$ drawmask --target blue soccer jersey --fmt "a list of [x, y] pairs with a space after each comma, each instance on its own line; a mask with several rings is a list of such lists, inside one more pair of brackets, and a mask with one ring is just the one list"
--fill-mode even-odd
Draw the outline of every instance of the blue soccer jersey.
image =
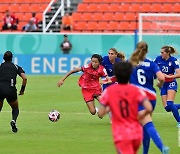
[[179, 68], [179, 64], [176, 58], [175, 57], [171, 57], [171, 55], [168, 60], [162, 59], [161, 55], [160, 57], [159, 55], [155, 60], [155, 61], [159, 67], [162, 72], [168, 75], [173, 74], [174, 74], [176, 69]]
[[[163, 57], [159, 56], [157, 57], [156, 57], [155, 61], [159, 67], [160, 69], [164, 74], [171, 75], [175, 74], [175, 70], [179, 68], [179, 64], [176, 58], [175, 57], [171, 57], [171, 55], [168, 60], [163, 59], [161, 58]], [[177, 91], [177, 87], [178, 89], [176, 79], [170, 79], [172, 80], [166, 79], [165, 78], [165, 82], [162, 88], [161, 89], [161, 95], [167, 95], [167, 91], [169, 90], [173, 90]]]
[[135, 85], [143, 89], [146, 93], [150, 101], [151, 100], [155, 100], [156, 98], [156, 92], [153, 86], [154, 78], [155, 77], [157, 72], [160, 71], [160, 70], [156, 63], [148, 59], [145, 59], [144, 61], [140, 63], [137, 67], [134, 68], [130, 79], [130, 82]]
[[[112, 78], [114, 78], [113, 64], [111, 63], [108, 56], [104, 56], [102, 62], [102, 64], [105, 68], [109, 77]], [[110, 85], [112, 84], [103, 84], [103, 90]], [[120, 60], [121, 59], [117, 58], [116, 57], [115, 62], [120, 62]]]

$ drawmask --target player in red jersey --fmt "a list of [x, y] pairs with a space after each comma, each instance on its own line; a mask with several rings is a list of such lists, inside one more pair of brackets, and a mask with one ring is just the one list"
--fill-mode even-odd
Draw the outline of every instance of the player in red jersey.
[[[99, 109], [98, 115], [101, 119], [106, 113], [107, 107], [111, 107], [110, 108], [112, 115], [112, 130], [114, 141], [117, 151], [118, 154], [136, 154], [141, 144], [142, 138], [142, 127], [140, 123], [139, 124], [139, 119], [143, 118], [145, 115], [149, 114], [152, 110], [152, 106], [148, 100], [146, 94], [140, 89], [128, 83], [132, 71], [132, 67], [131, 63], [127, 62], [119, 62], [114, 64], [114, 73], [117, 79], [118, 83], [106, 88], [101, 97], [100, 102], [102, 104]], [[138, 107], [141, 103], [144, 107], [145, 109], [143, 113], [144, 114], [139, 115], [138, 112]]]
[[83, 73], [80, 78], [79, 81], [79, 85], [82, 89], [82, 94], [84, 99], [91, 114], [94, 115], [96, 114], [96, 110], [94, 100], [95, 97], [99, 102], [99, 96], [101, 95], [102, 91], [102, 89], [99, 80], [100, 77], [106, 77], [107, 80], [106, 81], [102, 81], [102, 83], [111, 83], [111, 81], [109, 77], [108, 78], [107, 73], [104, 67], [101, 65], [100, 64], [102, 60], [102, 58], [101, 56], [97, 54], [93, 54], [91, 58], [91, 63], [88, 64], [79, 68], [76, 68], [70, 71], [60, 80], [59, 80], [58, 84], [59, 88], [64, 82], [67, 77], [72, 74], [78, 72], [82, 71]]

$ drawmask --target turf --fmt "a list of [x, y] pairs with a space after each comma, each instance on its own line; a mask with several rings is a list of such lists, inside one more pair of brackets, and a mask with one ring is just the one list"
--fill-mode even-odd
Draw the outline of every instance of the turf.
[[[19, 129], [18, 133], [11, 132], [10, 124], [11, 116], [11, 109], [5, 100], [2, 112], [0, 114], [0, 153], [4, 154], [9, 153], [19, 154], [23, 153], [28, 154], [50, 154], [48, 153], [60, 154], [112, 154], [116, 153], [112, 140], [111, 129], [108, 116], [101, 120], [96, 116], [91, 116], [81, 95], [81, 90], [78, 85], [78, 75], [69, 77], [61, 88], [57, 88], [57, 82], [60, 78], [60, 76], [28, 76], [28, 84], [24, 96], [19, 96], [20, 113], [17, 124]], [[169, 145], [171, 154], [180, 154], [180, 147], [178, 147], [178, 130], [176, 127], [176, 123], [171, 113], [166, 113], [163, 108], [158, 94], [157, 106], [153, 118], [154, 123], [165, 145]], [[48, 113], [53, 109], [58, 110], [61, 114], [61, 119], [57, 122], [51, 122], [48, 118]], [[156, 154], [160, 153], [153, 143], [151, 141], [150, 154]], [[180, 96], [178, 93], [175, 101], [180, 103]], [[18, 79], [17, 88], [20, 89], [21, 81]], [[140, 149], [138, 154], [142, 153], [142, 149]]]

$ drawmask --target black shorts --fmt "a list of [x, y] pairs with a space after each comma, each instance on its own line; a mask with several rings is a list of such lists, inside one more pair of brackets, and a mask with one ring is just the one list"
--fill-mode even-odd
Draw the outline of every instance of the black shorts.
[[1, 103], [6, 97], [6, 99], [8, 103], [13, 102], [17, 100], [17, 91], [16, 87], [11, 87], [8, 82], [8, 84], [3, 83], [0, 83], [0, 99]]

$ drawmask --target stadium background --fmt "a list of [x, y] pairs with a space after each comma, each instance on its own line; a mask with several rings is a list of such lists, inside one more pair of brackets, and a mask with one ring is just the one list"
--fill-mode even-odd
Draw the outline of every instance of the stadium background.
[[[11, 117], [11, 110], [7, 103], [4, 103], [3, 109], [0, 115], [0, 124], [1, 128], [0, 135], [1, 142], [0, 147], [0, 153], [13, 153], [18, 154], [22, 153], [31, 154], [41, 154], [58, 153], [67, 154], [71, 153], [86, 154], [111, 154], [116, 152], [112, 141], [111, 130], [108, 116], [100, 120], [95, 116], [91, 116], [88, 112], [87, 108], [81, 95], [80, 89], [77, 84], [79, 76], [73, 76], [69, 78], [62, 88], [57, 88], [56, 84], [61, 75], [73, 68], [87, 63], [91, 54], [96, 53], [106, 55], [109, 48], [114, 47], [125, 53], [128, 58], [133, 51], [138, 36], [134, 34], [134, 30], [138, 29], [137, 24], [137, 17], [140, 12], [146, 13], [150, 12], [157, 13], [180, 13], [180, 0], [86, 0], [71, 0], [71, 7], [67, 8], [65, 0], [65, 11], [74, 12], [75, 26], [76, 32], [68, 33], [69, 39], [72, 43], [73, 47], [70, 55], [63, 55], [59, 47], [60, 43], [63, 39], [64, 32], [60, 32], [61, 17], [60, 13], [47, 33], [22, 33], [21, 29], [28, 21], [31, 16], [31, 12], [37, 12], [37, 16], [41, 21], [43, 12], [51, 0], [0, 0], [0, 28], [2, 25], [2, 21], [6, 8], [20, 18], [18, 31], [6, 31], [0, 32], [0, 61], [2, 61], [3, 53], [7, 50], [11, 50], [14, 54], [14, 62], [24, 67], [28, 78], [28, 85], [24, 96], [18, 97], [20, 106], [20, 115], [18, 119], [18, 124], [19, 132], [16, 134], [12, 134], [9, 124]], [[178, 135], [176, 123], [171, 114], [166, 112], [163, 108], [158, 93], [157, 106], [153, 118], [154, 123], [164, 143], [170, 147], [170, 153], [175, 154], [179, 154], [178, 139]], [[178, 31], [173, 34], [157, 34], [153, 31], [153, 35], [143, 35], [143, 39], [149, 44], [149, 50], [148, 57], [152, 59], [160, 53], [161, 46], [166, 45], [173, 45], [180, 53], [180, 37]], [[89, 26], [97, 22], [92, 18], [93, 22], [88, 18], [90, 13], [103, 15], [98, 17], [104, 17], [101, 26], [97, 26], [96, 28], [103, 26], [116, 24], [114, 28], [110, 33], [105, 30], [98, 30]], [[60, 121], [56, 123], [51, 123], [48, 119], [48, 114], [51, 109], [56, 109], [60, 111], [61, 115]], [[51, 12], [47, 12], [48, 18], [52, 18], [51, 13], [57, 11], [61, 0], [55, 0], [55, 4], [50, 8]], [[149, 154], [156, 154], [161, 153], [152, 142]], [[95, 7], [97, 3], [103, 3], [104, 8], [98, 9]], [[18, 91], [21, 86], [21, 81], [18, 77], [17, 84]], [[180, 103], [179, 90], [175, 102]], [[85, 23], [90, 29], [82, 30]], [[84, 18], [78, 19], [77, 17], [82, 14]], [[82, 7], [89, 5], [89, 10]], [[108, 6], [110, 13], [106, 12]], [[178, 19], [174, 22], [178, 25]], [[142, 146], [139, 153], [142, 153]], [[46, 21], [50, 21], [47, 17]], [[180, 57], [177, 58], [180, 62]], [[84, 13], [83, 11], [89, 11]]]
[[[137, 39], [135, 34], [82, 34], [69, 34], [69, 39], [72, 43], [73, 47], [69, 55], [63, 55], [60, 49], [60, 44], [63, 39], [63, 34], [56, 33], [50, 34], [38, 34], [34, 33], [28, 34], [21, 34], [4, 33], [0, 35], [1, 44], [0, 42], [0, 58], [6, 50], [11, 50], [14, 54], [14, 61], [25, 68], [27, 74], [61, 74], [65, 73], [71, 69], [83, 65], [87, 63], [90, 56], [94, 53], [98, 53], [102, 55], [106, 55], [109, 48], [114, 47], [118, 49], [119, 51], [123, 51], [127, 57], [133, 52], [135, 45]], [[149, 50], [148, 57], [152, 59], [160, 53], [160, 48], [164, 45], [171, 45], [180, 51], [179, 35], [146, 35], [142, 37], [149, 45]]]

